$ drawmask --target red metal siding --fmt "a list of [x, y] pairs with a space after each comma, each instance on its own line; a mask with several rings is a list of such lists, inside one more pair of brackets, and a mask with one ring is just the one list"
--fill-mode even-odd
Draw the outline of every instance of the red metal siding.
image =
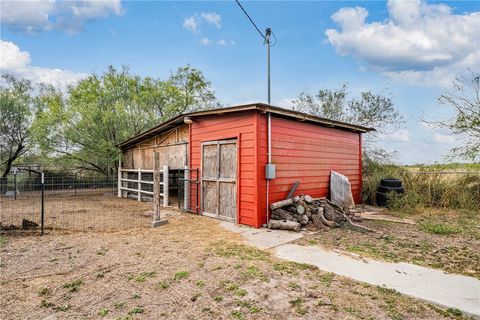
[[[270, 181], [269, 203], [284, 199], [295, 181], [299, 180], [300, 184], [296, 193], [310, 194], [315, 197], [328, 196], [329, 176], [331, 170], [337, 171], [347, 176], [350, 180], [355, 201], [360, 203], [361, 187], [361, 135], [357, 133], [324, 127], [299, 121], [272, 116], [272, 161], [276, 166], [276, 179]], [[191, 126], [190, 149], [190, 168], [198, 168], [201, 176], [201, 142], [234, 138], [238, 138], [238, 192], [237, 199], [238, 223], [258, 227], [267, 221], [267, 209], [265, 168], [268, 158], [267, 151], [267, 114], [257, 111], [243, 113], [209, 116], [195, 119]]]
[[[257, 111], [223, 115], [216, 115], [197, 118], [191, 125], [190, 162], [190, 168], [199, 168], [199, 176], [201, 176], [201, 142], [237, 138], [238, 152], [237, 201], [238, 223], [258, 227], [260, 226], [257, 212], [257, 200], [258, 194], [256, 190], [258, 176], [256, 172], [257, 142]], [[193, 174], [192, 178], [196, 178]]]
[[[270, 181], [269, 203], [284, 199], [295, 182], [300, 181], [296, 194], [308, 194], [314, 197], [328, 196], [329, 190], [329, 174], [332, 169], [347, 176], [352, 186], [353, 199], [358, 203], [361, 199], [361, 142], [359, 133], [352, 132], [329, 128], [294, 120], [286, 119], [272, 116], [272, 161], [276, 166], [276, 178]], [[262, 114], [260, 122], [263, 129], [259, 131], [259, 153], [258, 176], [264, 178], [265, 173], [264, 167], [267, 162], [267, 131], [266, 116]], [[260, 198], [259, 205], [262, 223], [266, 222], [266, 187], [261, 183], [258, 190]]]

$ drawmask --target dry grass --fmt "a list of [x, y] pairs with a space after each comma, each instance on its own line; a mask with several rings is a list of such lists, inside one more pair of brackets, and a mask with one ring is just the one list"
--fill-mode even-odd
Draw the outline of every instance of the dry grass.
[[[152, 210], [152, 204], [148, 202], [138, 202], [130, 199], [118, 198], [112, 189], [91, 189], [87, 190], [79, 190], [74, 197], [73, 191], [48, 191], [45, 198], [45, 228], [51, 230], [103, 231], [114, 230], [131, 227], [147, 227], [152, 219], [145, 215], [146, 211]], [[40, 192], [27, 192], [21, 194], [17, 200], [2, 198], [0, 202], [0, 222], [4, 225], [22, 226], [22, 219], [27, 219], [40, 225], [41, 201]]]
[[170, 219], [169, 224], [156, 229], [137, 229], [108, 233], [82, 233], [33, 237], [7, 237], [0, 249], [2, 263], [0, 276], [2, 297], [0, 301], [0, 319], [38, 319], [53, 315], [58, 318], [81, 319], [103, 318], [110, 319], [376, 319], [435, 319], [464, 318], [451, 310], [444, 310], [403, 296], [393, 291], [367, 285], [320, 271], [312, 266], [286, 262], [275, 258], [269, 253], [244, 245], [239, 236], [220, 228], [216, 220], [187, 214], [178, 214]]
[[439, 269], [449, 272], [476, 277], [480, 279], [480, 225], [477, 214], [469, 214], [450, 210], [428, 209], [421, 214], [408, 217], [417, 221], [417, 225], [409, 225], [380, 221], [366, 221], [362, 223], [380, 232], [375, 234], [365, 234], [343, 229], [338, 229], [314, 233], [308, 235], [299, 241], [302, 245], [315, 245], [352, 252], [362, 256], [394, 262], [407, 262]]
[[395, 211], [412, 214], [421, 212], [426, 208], [435, 208], [454, 209], [471, 212], [479, 212], [480, 208], [480, 176], [477, 172], [472, 172], [468, 174], [442, 174], [443, 170], [442, 167], [424, 167], [413, 170], [403, 167], [392, 165], [383, 165], [375, 162], [367, 161], [364, 167], [363, 194], [364, 201], [368, 203], [375, 203], [375, 195], [381, 179], [391, 177], [401, 179], [405, 188], [405, 194], [395, 198], [393, 193], [388, 202], [389, 207]]

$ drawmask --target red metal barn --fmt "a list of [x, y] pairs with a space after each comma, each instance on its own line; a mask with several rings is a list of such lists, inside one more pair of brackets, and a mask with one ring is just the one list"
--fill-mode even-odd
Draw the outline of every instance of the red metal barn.
[[[285, 198], [295, 182], [300, 181], [296, 194], [308, 194], [314, 197], [328, 196], [330, 171], [334, 170], [348, 176], [355, 201], [360, 203], [362, 184], [362, 134], [373, 129], [317, 117], [290, 110], [263, 104], [251, 104], [207, 111], [202, 111], [178, 116], [120, 144], [123, 153], [122, 164], [124, 173], [144, 172], [148, 174], [153, 168], [152, 158], [153, 152], [159, 152], [162, 165], [168, 167], [170, 180], [189, 178], [182, 184], [171, 184], [164, 193], [165, 205], [175, 205], [168, 197], [184, 197], [185, 208], [196, 213], [259, 228], [268, 218], [268, 204]], [[143, 199], [141, 194], [124, 184], [135, 183], [136, 179], [126, 179], [120, 182], [119, 196], [129, 196], [129, 192], [139, 199]]]

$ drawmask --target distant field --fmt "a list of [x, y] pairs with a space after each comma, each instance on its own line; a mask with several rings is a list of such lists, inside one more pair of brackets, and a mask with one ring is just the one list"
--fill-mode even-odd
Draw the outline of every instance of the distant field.
[[421, 165], [422, 164], [416, 165], [412, 165], [402, 166], [406, 169], [410, 171], [437, 171], [460, 172], [480, 172], [480, 163], [449, 163], [447, 164], [443, 164]]

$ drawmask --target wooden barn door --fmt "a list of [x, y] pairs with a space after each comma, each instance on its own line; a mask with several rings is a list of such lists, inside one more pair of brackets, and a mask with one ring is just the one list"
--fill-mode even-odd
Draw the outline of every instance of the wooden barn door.
[[223, 140], [219, 141], [207, 142], [202, 144], [202, 210], [204, 215], [232, 222], [236, 222], [237, 218], [237, 176], [237, 149], [236, 140]]

